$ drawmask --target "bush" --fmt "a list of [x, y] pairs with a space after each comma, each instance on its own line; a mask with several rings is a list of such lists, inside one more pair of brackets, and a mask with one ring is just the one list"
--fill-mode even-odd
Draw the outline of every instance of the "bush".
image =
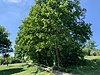
[[18, 59], [13, 57], [8, 57], [8, 62], [5, 61], [3, 57], [0, 57], [0, 65], [4, 65], [8, 63], [9, 64], [19, 63], [23, 62]]
[[2, 56], [0, 59], [0, 65], [10, 64], [9, 63], [9, 58], [8, 61], [5, 57], [5, 60]]
[[11, 65], [12, 64], [17, 63], [21, 63], [22, 61], [14, 57], [11, 57], [10, 60]]
[[0, 65], [3, 65], [4, 63], [4, 59], [2, 58], [0, 58]]
[[90, 55], [93, 56], [100, 56], [100, 50], [95, 50], [91, 51]]
[[10, 62], [11, 64], [16, 63], [21, 63], [21, 61], [17, 59], [15, 59]]

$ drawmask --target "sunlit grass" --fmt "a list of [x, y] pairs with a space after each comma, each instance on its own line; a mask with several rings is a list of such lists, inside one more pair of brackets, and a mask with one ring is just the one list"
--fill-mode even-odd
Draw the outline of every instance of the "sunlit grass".
[[85, 59], [90, 60], [96, 59], [100, 59], [100, 56], [85, 56]]
[[87, 59], [86, 65], [82, 66], [76, 66], [68, 67], [67, 70], [69, 72], [74, 73], [72, 74], [85, 75], [100, 75], [100, 56], [85, 56], [85, 59]]
[[9, 64], [9, 66], [4, 65], [0, 65], [0, 75], [37, 75], [35, 74], [40, 75], [55, 75], [53, 74], [42, 70], [42, 68], [36, 65], [35, 66], [27, 67], [29, 66], [24, 63], [20, 63], [18, 64]]
[[[39, 73], [37, 75], [54, 75], [49, 73], [48, 74], [45, 70], [44, 72], [41, 67], [34, 65], [36, 66], [29, 67], [24, 63], [21, 63], [17, 64], [9, 64], [8, 68], [6, 65], [0, 65], [0, 75], [36, 75], [36, 73]], [[65, 68], [61, 68], [64, 69], [66, 73], [67, 72], [78, 75], [100, 75], [100, 56], [85, 56], [85, 59], [87, 59], [86, 65], [82, 66], [73, 66]]]
[[25, 63], [20, 63], [18, 64], [9, 64], [9, 66], [4, 65], [0, 65], [0, 75], [33, 75], [31, 72], [30, 68], [27, 68], [27, 65], [23, 64]]

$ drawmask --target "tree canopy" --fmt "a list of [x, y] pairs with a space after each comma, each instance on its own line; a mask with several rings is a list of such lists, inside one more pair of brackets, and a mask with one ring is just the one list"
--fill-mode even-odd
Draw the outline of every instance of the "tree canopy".
[[13, 51], [11, 47], [11, 42], [8, 38], [9, 34], [4, 27], [0, 25], [0, 53], [4, 56], [2, 57], [6, 58], [10, 55], [8, 54]]
[[36, 4], [31, 7], [29, 15], [22, 21], [23, 24], [19, 27], [19, 31], [16, 39], [15, 52], [17, 56], [21, 56], [22, 57], [26, 56], [33, 60], [33, 61], [38, 63], [53, 66], [51, 65], [62, 66], [66, 66], [72, 64], [76, 64], [80, 62], [80, 60], [83, 60], [83, 55], [84, 57], [82, 50], [83, 45], [86, 41], [90, 39], [90, 37], [92, 34], [91, 28], [91, 24], [84, 22], [86, 9], [80, 7], [79, 4], [80, 4], [79, 0], [35, 0], [36, 2]]

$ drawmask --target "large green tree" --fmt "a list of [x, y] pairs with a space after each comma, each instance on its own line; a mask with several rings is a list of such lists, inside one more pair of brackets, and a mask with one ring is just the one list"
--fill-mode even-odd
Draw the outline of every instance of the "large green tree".
[[79, 63], [80, 60], [83, 60], [83, 54], [82, 50], [81, 50], [84, 43], [89, 39], [92, 34], [90, 26], [92, 25], [88, 23], [84, 22], [86, 9], [81, 8], [79, 5], [79, 0], [35, 0], [36, 2], [36, 4], [35, 5], [31, 7], [29, 15], [22, 21], [23, 23], [19, 28], [18, 37], [17, 35], [15, 49], [16, 56], [22, 56], [22, 57], [26, 56], [35, 61], [41, 64], [61, 66], [65, 66], [71, 64], [75, 64]]
[[0, 25], [0, 52], [3, 56], [5, 61], [2, 63], [7, 63], [7, 67], [8, 65], [8, 59], [7, 58], [9, 57], [9, 53], [13, 51], [11, 47], [11, 42], [8, 38], [9, 34], [4, 27]]

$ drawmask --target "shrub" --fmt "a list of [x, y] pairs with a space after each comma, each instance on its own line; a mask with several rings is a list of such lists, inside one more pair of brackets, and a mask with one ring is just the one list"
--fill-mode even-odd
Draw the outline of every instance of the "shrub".
[[16, 63], [21, 63], [22, 61], [14, 57], [12, 57], [11, 56], [10, 61], [11, 64]]
[[100, 56], [100, 50], [95, 50], [91, 51], [91, 54], [89, 55], [94, 56]]

